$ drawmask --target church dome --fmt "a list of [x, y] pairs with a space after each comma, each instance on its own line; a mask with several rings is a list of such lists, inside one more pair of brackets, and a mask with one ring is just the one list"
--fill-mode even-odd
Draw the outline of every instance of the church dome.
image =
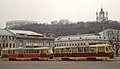
[[102, 10], [104, 9], [102, 7], [101, 10], [99, 14], [101, 14], [106, 13]]

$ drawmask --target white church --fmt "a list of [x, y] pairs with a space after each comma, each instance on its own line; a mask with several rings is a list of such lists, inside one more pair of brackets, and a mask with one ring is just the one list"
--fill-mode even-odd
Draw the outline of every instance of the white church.
[[96, 12], [96, 21], [99, 22], [103, 22], [108, 20], [108, 12], [104, 12], [102, 6], [101, 9], [101, 10], [98, 15], [98, 12]]

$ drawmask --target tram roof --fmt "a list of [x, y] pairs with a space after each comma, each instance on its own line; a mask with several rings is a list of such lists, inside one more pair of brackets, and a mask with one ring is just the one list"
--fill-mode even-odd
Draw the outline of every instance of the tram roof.
[[67, 46], [55, 47], [55, 49], [60, 48], [71, 48], [84, 47], [97, 47], [108, 46], [112, 46], [109, 44], [96, 44], [94, 45], [88, 45], [76, 46]]
[[88, 45], [83, 45], [81, 46], [67, 46], [55, 47], [55, 49], [58, 48], [71, 48], [82, 47], [91, 47]]
[[90, 47], [97, 47], [108, 46], [112, 46], [109, 44], [97, 44], [95, 45], [90, 45]]
[[23, 50], [36, 49], [49, 49], [51, 47], [40, 47], [36, 48], [6, 48], [2, 50]]

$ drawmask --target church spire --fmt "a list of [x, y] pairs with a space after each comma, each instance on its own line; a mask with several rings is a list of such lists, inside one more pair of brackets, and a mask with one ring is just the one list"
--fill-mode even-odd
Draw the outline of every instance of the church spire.
[[96, 12], [96, 16], [98, 17], [98, 12]]
[[106, 12], [106, 17], [108, 17], [108, 12]]
[[101, 11], [103, 11], [102, 5], [101, 7]]

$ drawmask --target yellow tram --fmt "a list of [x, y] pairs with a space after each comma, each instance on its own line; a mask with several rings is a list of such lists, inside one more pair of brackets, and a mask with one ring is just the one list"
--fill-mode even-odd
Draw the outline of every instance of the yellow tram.
[[89, 60], [106, 60], [110, 58], [113, 58], [113, 50], [111, 45], [107, 44], [95, 44], [97, 45], [93, 45], [79, 46], [69, 46], [55, 47], [54, 50], [54, 56], [56, 60], [86, 60], [84, 59]]
[[42, 47], [38, 48], [13, 48], [3, 49], [2, 52], [2, 57], [0, 57], [4, 60], [48, 60], [52, 58], [51, 53], [51, 49], [48, 47]]

